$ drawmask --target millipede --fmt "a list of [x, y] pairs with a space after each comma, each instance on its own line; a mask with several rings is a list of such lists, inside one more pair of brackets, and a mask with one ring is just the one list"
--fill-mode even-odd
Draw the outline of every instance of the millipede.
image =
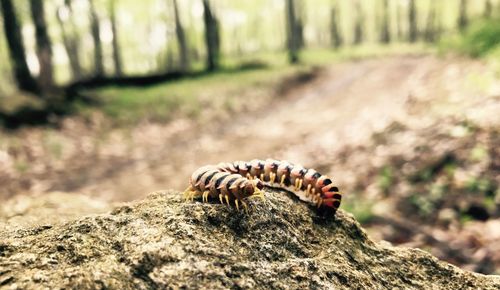
[[247, 201], [252, 198], [265, 198], [262, 190], [265, 186], [275, 188], [281, 188], [292, 192], [301, 200], [315, 205], [320, 212], [334, 214], [340, 206], [342, 195], [329, 177], [321, 174], [313, 169], [307, 169], [300, 165], [295, 165], [287, 161], [280, 161], [272, 159], [262, 160], [255, 159], [249, 162], [239, 161], [229, 163], [223, 162], [216, 165], [209, 165], [198, 168], [190, 177], [189, 186], [184, 193], [186, 200], [202, 197], [202, 202], [208, 202], [209, 198], [218, 200], [229, 205], [233, 203], [239, 211], [240, 205], [247, 209]]

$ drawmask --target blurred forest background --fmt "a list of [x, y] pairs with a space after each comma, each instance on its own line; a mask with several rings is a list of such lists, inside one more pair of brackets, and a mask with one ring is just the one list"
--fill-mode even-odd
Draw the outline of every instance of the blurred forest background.
[[0, 181], [1, 219], [8, 220], [35, 207], [62, 208], [72, 201], [63, 195], [83, 195], [108, 204], [140, 198], [152, 191], [167, 188], [184, 189], [192, 171], [202, 165], [225, 161], [275, 158], [300, 163], [334, 177], [346, 196], [342, 208], [353, 213], [374, 238], [401, 245], [419, 247], [463, 268], [487, 274], [500, 274], [500, 0], [271, 0], [238, 1], [230, 0], [0, 0]]

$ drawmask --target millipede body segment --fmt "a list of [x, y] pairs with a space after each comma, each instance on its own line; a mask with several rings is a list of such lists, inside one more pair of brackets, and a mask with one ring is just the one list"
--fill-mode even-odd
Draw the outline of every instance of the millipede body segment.
[[234, 203], [237, 208], [241, 205], [246, 208], [248, 199], [255, 197], [264, 198], [262, 190], [264, 186], [284, 188], [290, 190], [302, 200], [314, 204], [323, 212], [330, 212], [334, 214], [340, 206], [342, 195], [329, 177], [321, 174], [313, 169], [307, 169], [299, 165], [295, 165], [286, 161], [281, 161], [270, 159], [264, 161], [255, 159], [249, 162], [241, 161], [204, 166], [196, 170], [190, 178], [190, 184], [184, 193], [186, 199], [192, 199], [201, 196], [204, 203], [209, 198], [218, 199], [222, 203]]

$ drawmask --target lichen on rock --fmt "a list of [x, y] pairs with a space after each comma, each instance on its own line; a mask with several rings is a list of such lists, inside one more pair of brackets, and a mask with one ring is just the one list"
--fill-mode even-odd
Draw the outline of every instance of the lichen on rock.
[[15, 226], [10, 223], [8, 228], [0, 231], [0, 288], [13, 289], [36, 288], [40, 287], [82, 289], [108, 288], [113, 289], [154, 289], [158, 288], [217, 289], [391, 289], [500, 289], [500, 277], [482, 275], [465, 271], [437, 259], [424, 251], [374, 243], [351, 215], [340, 210], [334, 219], [325, 219], [316, 216], [315, 211], [285, 192], [268, 190], [265, 202], [255, 201], [249, 213], [216, 203], [184, 202], [180, 193], [173, 191], [155, 192], [143, 200], [119, 206], [108, 213], [91, 215], [59, 223], [31, 226], [24, 224]]

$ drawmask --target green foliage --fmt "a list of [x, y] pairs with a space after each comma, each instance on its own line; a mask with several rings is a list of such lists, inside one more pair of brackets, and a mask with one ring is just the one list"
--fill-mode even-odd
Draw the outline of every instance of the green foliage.
[[480, 194], [478, 193], [483, 193], [491, 197], [495, 192], [494, 184], [488, 179], [484, 178], [472, 178], [467, 182], [466, 187], [466, 189], [470, 192]]
[[441, 45], [444, 50], [454, 50], [472, 57], [483, 57], [499, 49], [500, 45], [500, 31], [499, 18], [494, 18], [489, 20], [477, 20], [471, 24], [465, 32], [461, 35], [446, 39]]
[[435, 211], [435, 205], [434, 203], [429, 197], [418, 192], [414, 192], [410, 197], [409, 200], [411, 204], [417, 208], [420, 215], [423, 216], [427, 216], [431, 214]]
[[[304, 68], [282, 67], [275, 67], [263, 69], [252, 69], [221, 71], [219, 72], [146, 87], [112, 86], [87, 92], [96, 98], [100, 103], [99, 109], [118, 124], [132, 124], [142, 120], [158, 122], [166, 122], [176, 117], [186, 117], [194, 118], [198, 117], [204, 109], [209, 108], [226, 111], [231, 110], [239, 104], [247, 101], [248, 94], [256, 94], [260, 92], [271, 95], [273, 86], [286, 77], [304, 70]], [[77, 110], [84, 115], [97, 108], [79, 105]]]
[[365, 198], [361, 198], [361, 194], [354, 194], [352, 195], [358, 198], [346, 198], [343, 202], [342, 209], [347, 211], [353, 214], [357, 220], [362, 224], [366, 224], [372, 220], [374, 216], [372, 207], [376, 203], [372, 200], [368, 200]]
[[394, 176], [392, 168], [389, 166], [384, 166], [379, 174], [378, 183], [379, 186], [382, 191], [387, 194], [390, 188], [393, 183], [393, 180]]

